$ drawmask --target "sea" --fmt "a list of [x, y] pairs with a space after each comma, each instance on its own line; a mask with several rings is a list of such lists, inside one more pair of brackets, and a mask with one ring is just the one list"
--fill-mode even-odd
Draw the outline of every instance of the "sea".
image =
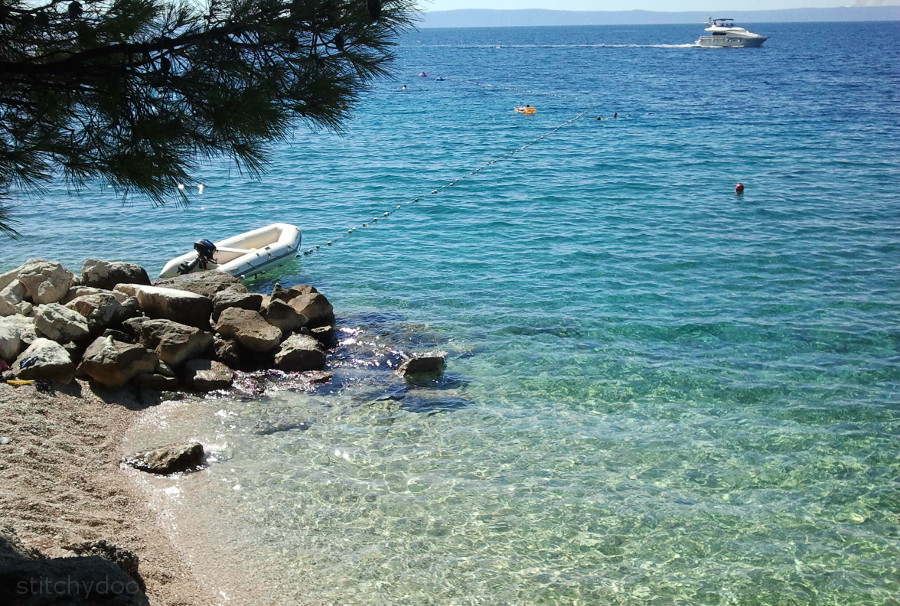
[[[302, 254], [282, 269], [248, 283], [252, 291], [312, 283], [332, 301], [338, 319], [327, 384], [275, 372], [240, 375], [232, 391], [152, 406], [128, 437], [127, 448], [198, 439], [210, 453], [208, 469], [181, 477], [137, 479], [193, 572], [226, 604], [242, 605], [879, 605], [900, 604], [900, 68], [900, 22], [744, 24], [771, 39], [757, 49], [694, 49], [703, 25], [421, 29], [403, 33], [390, 75], [367, 90], [339, 133], [300, 123], [287, 140], [272, 145], [268, 171], [257, 179], [224, 160], [202, 164], [190, 206], [155, 206], [137, 195], [124, 201], [99, 182], [79, 192], [54, 182], [42, 197], [18, 198], [14, 210], [22, 239], [0, 243], [4, 272], [34, 256], [59, 261], [77, 273], [86, 258], [140, 262], [151, 274], [202, 237], [215, 240], [278, 220], [302, 227]], [[447, 357], [444, 374], [407, 381], [393, 371], [407, 356], [436, 352]], [[538, 110], [530, 116], [513, 111], [526, 103]]]

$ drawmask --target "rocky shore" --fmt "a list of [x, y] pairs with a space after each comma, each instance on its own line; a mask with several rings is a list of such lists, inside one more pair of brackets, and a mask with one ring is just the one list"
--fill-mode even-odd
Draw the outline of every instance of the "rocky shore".
[[[236, 372], [273, 369], [327, 383], [326, 355], [334, 340], [334, 315], [331, 303], [312, 286], [275, 287], [270, 294], [251, 293], [239, 280], [219, 271], [207, 271], [152, 283], [142, 266], [123, 262], [85, 261], [78, 276], [56, 262], [34, 259], [0, 276], [0, 467], [5, 481], [0, 500], [0, 603], [38, 605], [55, 603], [200, 605], [217, 603], [214, 589], [201, 589], [160, 527], [138, 491], [128, 480], [121, 466], [162, 474], [201, 469], [204, 465], [202, 444], [162, 445], [159, 449], [121, 456], [122, 437], [144, 409], [160, 402], [164, 394], [181, 396], [231, 388]], [[397, 368], [405, 377], [441, 371], [443, 356], [412, 356]]]
[[325, 364], [325, 351], [333, 338], [333, 307], [313, 286], [278, 287], [269, 295], [252, 293], [236, 278], [222, 272], [211, 271], [189, 274], [151, 284], [145, 269], [130, 263], [87, 260], [78, 277], [58, 263], [36, 259], [0, 276], [0, 356], [7, 367], [4, 378], [21, 381], [40, 380], [67, 383], [77, 376], [106, 387], [135, 386], [166, 390], [208, 391], [230, 387], [235, 371], [271, 368], [292, 372], [321, 371]]

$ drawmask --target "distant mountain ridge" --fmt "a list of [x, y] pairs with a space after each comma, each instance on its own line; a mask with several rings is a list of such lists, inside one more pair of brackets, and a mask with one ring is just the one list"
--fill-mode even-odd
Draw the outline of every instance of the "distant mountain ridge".
[[698, 11], [682, 12], [661, 12], [637, 10], [623, 11], [571, 11], [540, 9], [503, 10], [471, 9], [425, 12], [417, 23], [419, 28], [463, 27], [552, 26], [575, 25], [628, 25], [704, 23], [709, 16], [733, 18], [741, 23], [786, 22], [882, 21], [900, 20], [900, 6], [870, 6], [864, 7], [815, 8], [747, 11], [729, 11], [725, 14], [712, 14]]

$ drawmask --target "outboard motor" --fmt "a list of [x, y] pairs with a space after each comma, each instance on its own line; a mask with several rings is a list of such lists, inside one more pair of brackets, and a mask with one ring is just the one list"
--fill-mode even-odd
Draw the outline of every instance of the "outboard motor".
[[203, 270], [208, 269], [209, 264], [214, 262], [214, 255], [217, 249], [214, 243], [208, 239], [203, 239], [194, 243], [194, 249], [197, 253], [197, 257], [189, 261], [186, 261], [179, 265], [178, 270], [178, 274], [187, 274], [192, 272], [198, 265]]

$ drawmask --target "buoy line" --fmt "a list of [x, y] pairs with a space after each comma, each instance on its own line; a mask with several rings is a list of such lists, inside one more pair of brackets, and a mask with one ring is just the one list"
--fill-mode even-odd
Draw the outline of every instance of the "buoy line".
[[[584, 110], [575, 116], [536, 137], [530, 141], [499, 156], [486, 162], [462, 176], [452, 180], [430, 191], [430, 195], [437, 195], [445, 189], [471, 176], [476, 175], [485, 169], [497, 163], [510, 158], [558, 132], [562, 129], [570, 125], [585, 115], [589, 110]], [[316, 245], [303, 251], [301, 256], [309, 256], [324, 248], [330, 247], [342, 240], [349, 238], [355, 231], [372, 226], [381, 220], [385, 220], [406, 206], [412, 205], [420, 201], [422, 197], [416, 197], [411, 200], [396, 205], [391, 209], [365, 222], [349, 228], [342, 235], [332, 239], [321, 245]]]

